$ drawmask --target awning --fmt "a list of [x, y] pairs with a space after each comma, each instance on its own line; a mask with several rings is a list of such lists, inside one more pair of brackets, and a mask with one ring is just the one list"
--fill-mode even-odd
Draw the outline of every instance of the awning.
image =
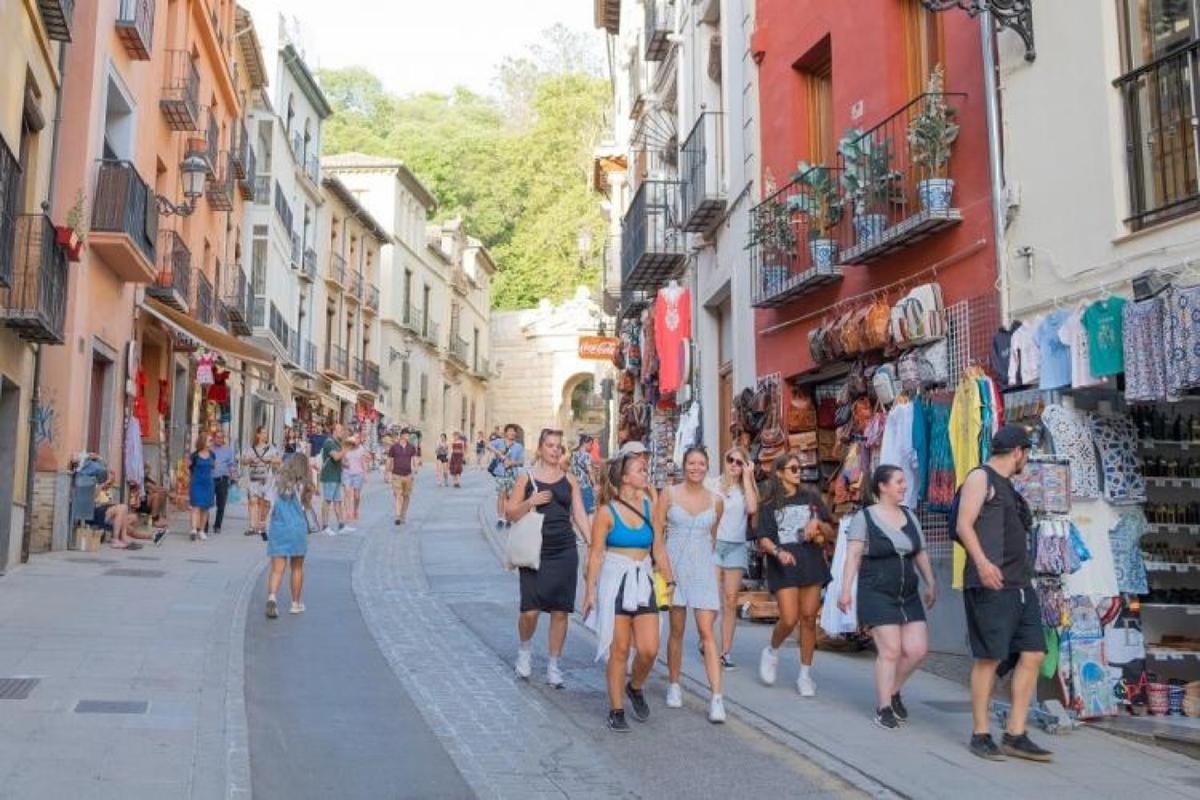
[[331, 384], [331, 391], [334, 397], [345, 402], [356, 404], [358, 400], [358, 392], [346, 385], [334, 380]]
[[142, 304], [142, 308], [169, 326], [213, 349], [235, 358], [272, 370], [275, 365], [273, 356], [265, 351], [234, 336], [193, 319], [151, 298], [146, 298]]

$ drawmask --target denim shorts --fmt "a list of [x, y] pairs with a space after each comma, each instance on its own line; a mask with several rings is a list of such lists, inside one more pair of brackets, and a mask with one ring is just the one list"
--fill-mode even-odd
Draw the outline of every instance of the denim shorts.
[[364, 483], [364, 474], [345, 474], [343, 482], [346, 487], [357, 490], [362, 490]]
[[342, 500], [343, 492], [343, 486], [341, 482], [331, 483], [321, 482], [322, 498], [328, 502], [338, 502]]
[[596, 511], [596, 501], [595, 490], [593, 486], [581, 486], [581, 497], [586, 513], [590, 515]]
[[748, 546], [746, 542], [729, 542], [717, 540], [716, 545], [716, 554], [719, 568], [746, 570], [747, 566]]

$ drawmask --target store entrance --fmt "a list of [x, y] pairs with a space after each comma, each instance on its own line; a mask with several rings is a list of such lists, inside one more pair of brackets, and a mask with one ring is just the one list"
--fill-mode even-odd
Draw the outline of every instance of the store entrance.
[[726, 453], [732, 445], [731, 425], [732, 421], [733, 381], [732, 365], [727, 363], [721, 366], [718, 390], [719, 449], [720, 454]]
[[[20, 389], [16, 384], [6, 379], [0, 379], [0, 462], [11, 466], [17, 464], [17, 444], [18, 422], [20, 414]], [[15, 469], [0, 470], [0, 573], [4, 570], [10, 559], [13, 522], [13, 493], [15, 486]]]

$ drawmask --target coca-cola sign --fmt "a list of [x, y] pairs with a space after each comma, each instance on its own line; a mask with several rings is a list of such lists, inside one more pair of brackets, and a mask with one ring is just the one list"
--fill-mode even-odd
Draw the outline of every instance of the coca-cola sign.
[[610, 361], [616, 353], [620, 343], [619, 337], [584, 336], [579, 338], [578, 354], [581, 359]]

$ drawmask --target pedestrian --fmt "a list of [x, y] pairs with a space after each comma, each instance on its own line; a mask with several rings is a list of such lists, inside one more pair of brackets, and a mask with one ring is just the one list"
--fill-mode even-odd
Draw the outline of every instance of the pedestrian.
[[477, 432], [477, 437], [475, 445], [475, 449], [476, 463], [477, 467], [482, 468], [485, 466], [485, 458], [487, 454], [487, 440], [483, 431], [481, 430]]
[[766, 573], [768, 588], [775, 596], [779, 617], [769, 642], [760, 655], [759, 677], [766, 686], [775, 684], [779, 656], [777, 651], [799, 625], [800, 634], [800, 669], [796, 687], [802, 697], [815, 697], [816, 687], [811, 674], [822, 588], [830, 582], [831, 576], [824, 552], [824, 542], [833, 537], [830, 512], [818, 495], [802, 486], [802, 465], [798, 454], [788, 453], [775, 458], [770, 480], [761, 504], [755, 535], [759, 546], [766, 554]]
[[723, 508], [721, 498], [703, 485], [710, 465], [704, 446], [692, 446], [686, 449], [683, 459], [684, 483], [661, 491], [654, 513], [655, 529], [665, 529], [666, 548], [676, 583], [669, 616], [667, 708], [682, 708], [680, 678], [688, 608], [693, 611], [699, 633], [701, 649], [711, 692], [709, 722], [722, 723], [725, 719], [722, 690], [722, 669], [714, 634], [717, 613], [720, 608], [718, 568], [715, 552], [716, 534]]
[[309, 454], [311, 457], [316, 458], [322, 453], [323, 446], [328, 438], [324, 424], [318, 421], [312, 424], [312, 433], [308, 436]]
[[461, 488], [461, 477], [463, 472], [466, 455], [466, 440], [464, 435], [460, 432], [456, 431], [453, 436], [450, 451], [450, 458], [448, 468], [450, 476], [453, 478], [453, 484], [455, 488]]
[[[936, 599], [936, 585], [921, 526], [911, 511], [902, 505], [907, 491], [907, 484], [902, 467], [881, 464], [873, 473], [869, 486], [876, 502], [861, 510], [852, 519], [847, 533], [848, 545], [838, 608], [848, 615], [852, 605], [856, 606], [858, 624], [869, 628], [877, 653], [875, 668], [877, 698], [875, 723], [887, 729], [894, 729], [908, 720], [908, 712], [901, 698], [901, 689], [925, 657], [929, 645], [925, 609], [932, 607]], [[918, 571], [926, 586], [923, 596], [919, 590]], [[857, 580], [857, 601], [852, 603], [851, 590]]]
[[435, 446], [435, 480], [438, 486], [447, 486], [449, 482], [448, 464], [449, 460], [449, 448], [446, 434], [442, 433], [439, 437], [437, 444]]
[[274, 474], [282, 462], [280, 452], [269, 442], [269, 433], [266, 426], [258, 426], [255, 430], [253, 443], [243, 451], [241, 462], [247, 472], [247, 490], [249, 517], [249, 525], [246, 535], [261, 535], [266, 533], [270, 510], [270, 498], [273, 487]]
[[200, 431], [197, 435], [192, 453], [189, 458], [189, 499], [191, 530], [190, 541], [207, 540], [206, 530], [209, 510], [215, 503], [215, 481], [213, 475], [216, 459], [209, 445], [209, 437], [206, 431]]
[[390, 475], [394, 501], [395, 525], [405, 524], [414, 482], [414, 473], [420, 469], [420, 449], [410, 442], [410, 431], [406, 428], [400, 431], [398, 440], [392, 444], [387, 453], [387, 469]]
[[[1027, 542], [1033, 526], [1029, 507], [1011, 483], [1011, 477], [1022, 472], [1028, 461], [1032, 442], [1023, 426], [1008, 424], [999, 429], [991, 439], [991, 458], [970, 472], [960, 489], [950, 516], [960, 542], [968, 554], [964, 577], [964, 601], [969, 641], [974, 661], [971, 674], [973, 733], [969, 746], [971, 753], [994, 761], [1009, 756], [1043, 762], [1052, 761], [1052, 753], [1031, 741], [1026, 732], [1026, 719], [1045, 652], [1040, 603], [1032, 584], [1032, 566]], [[1011, 688], [1012, 705], [1000, 747], [990, 737], [989, 706], [998, 667], [1016, 658]]]
[[[625, 717], [624, 698], [629, 698], [635, 720], [647, 721], [650, 711], [643, 689], [657, 657], [659, 646], [659, 603], [668, 601], [655, 595], [652, 565], [657, 565], [664, 587], [675, 586], [661, 528], [652, 525], [652, 504], [647, 496], [648, 472], [645, 460], [632, 453], [616, 456], [607, 466], [603, 502], [596, 514], [590, 539], [582, 613], [589, 626], [598, 633], [597, 660], [607, 658], [606, 677], [609, 706], [607, 725], [612, 731], [625, 732], [631, 730]], [[637, 646], [628, 681], [626, 668], [632, 646]]]
[[564, 682], [559, 663], [567, 633], [568, 615], [574, 611], [579, 561], [573, 522], [586, 541], [590, 533], [578, 485], [573, 476], [561, 469], [560, 462], [563, 446], [563, 432], [544, 428], [539, 435], [536, 463], [517, 478], [506, 509], [508, 519], [515, 522], [535, 508], [543, 515], [540, 566], [536, 569], [520, 568], [520, 613], [518, 621], [519, 643], [515, 669], [519, 678], [528, 679], [531, 673], [532, 642], [541, 614], [550, 613], [547, 682], [553, 687], [562, 688]]
[[267, 617], [273, 619], [278, 617], [277, 593], [281, 585], [284, 573], [290, 563], [291, 572], [290, 579], [291, 614], [302, 614], [305, 610], [303, 600], [304, 563], [307, 549], [308, 523], [307, 516], [313, 493], [308, 457], [298, 453], [289, 455], [280, 469], [275, 481], [275, 499], [270, 514], [267, 554], [270, 559], [270, 570], [268, 580], [268, 595], [265, 612]]
[[[341, 532], [351, 532], [355, 529], [344, 522], [343, 489], [343, 460], [346, 452], [343, 446], [345, 428], [339, 423], [333, 426], [331, 435], [324, 439], [320, 452], [321, 464], [319, 478], [323, 499], [321, 519], [325, 535], [334, 536]], [[336, 530], [328, 524], [331, 510], [339, 525]]]
[[213, 471], [215, 503], [216, 509], [212, 530], [214, 534], [221, 534], [230, 488], [237, 479], [237, 457], [235, 451], [227, 442], [225, 432], [218, 427], [212, 434], [212, 450], [215, 460]]
[[284, 440], [283, 451], [284, 455], [288, 455], [298, 451], [297, 436], [294, 426], [287, 425], [284, 429]]
[[[628, 441], [621, 446], [618, 451], [618, 456], [634, 456], [640, 459], [646, 467], [648, 477], [649, 475], [649, 452], [644, 443], [635, 439]], [[652, 503], [657, 503], [658, 497], [658, 492], [648, 478], [643, 490], [646, 496], [650, 499]]]
[[758, 512], [759, 499], [751, 462], [744, 450], [739, 447], [733, 447], [725, 453], [723, 471], [717, 486], [724, 505], [717, 532], [716, 554], [720, 575], [722, 603], [721, 650], [720, 660], [723, 668], [729, 670], [737, 668], [731, 654], [737, 618], [737, 602], [748, 560], [747, 534], [749, 519]]
[[505, 426], [502, 439], [494, 441], [489, 447], [494, 455], [489, 470], [496, 480], [497, 492], [497, 528], [503, 528], [507, 524], [506, 509], [516, 481], [516, 477], [524, 465], [525, 452], [524, 447], [517, 437], [519, 427], [511, 423]]
[[346, 449], [342, 460], [343, 474], [343, 480], [345, 491], [344, 504], [344, 514], [347, 521], [358, 522], [362, 491], [364, 484], [369, 453], [363, 446], [360, 438], [356, 436], [350, 436], [346, 441]]
[[575, 450], [570, 454], [569, 468], [579, 484], [584, 507], [590, 522], [593, 518], [596, 508], [596, 501], [595, 484], [593, 476], [593, 464], [590, 452], [591, 437], [586, 434], [580, 434]]

